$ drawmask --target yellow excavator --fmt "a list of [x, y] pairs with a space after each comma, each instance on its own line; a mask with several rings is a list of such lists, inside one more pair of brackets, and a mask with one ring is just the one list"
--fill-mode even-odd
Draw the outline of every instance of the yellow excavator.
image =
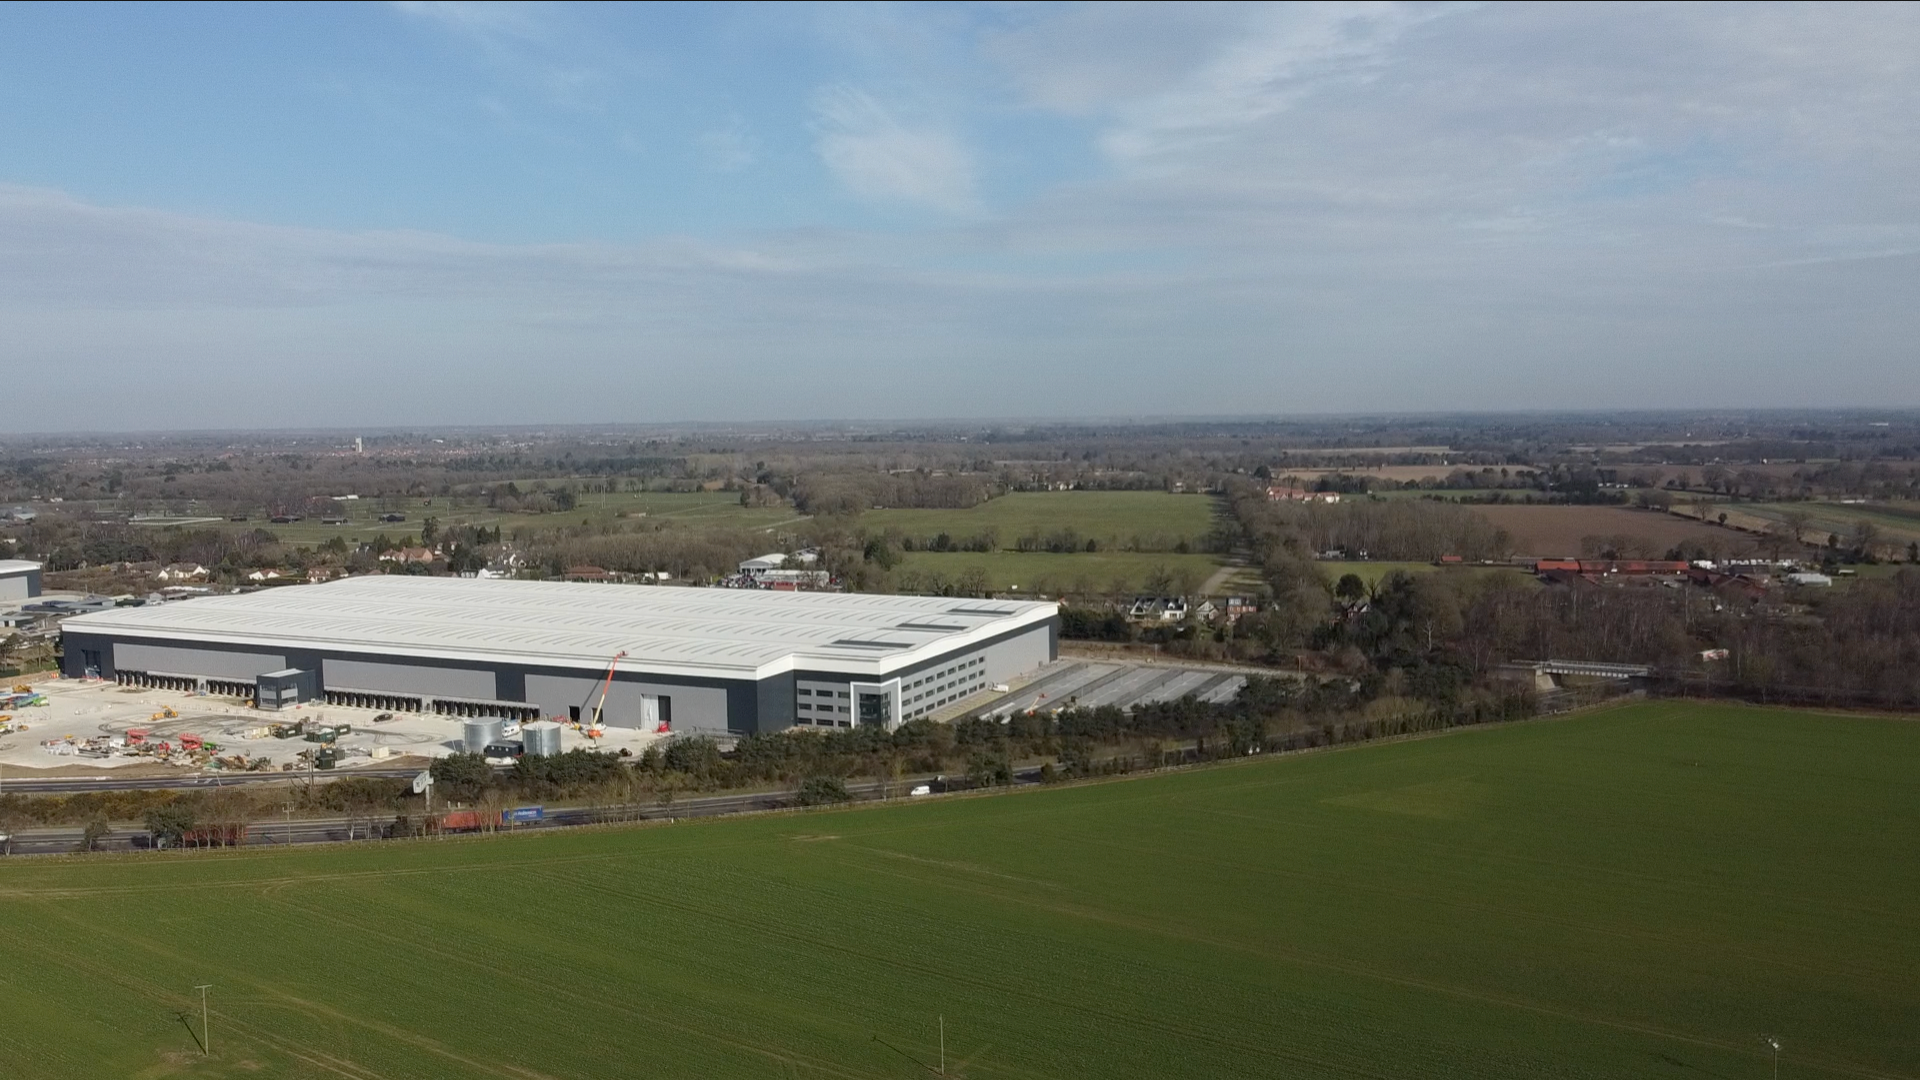
[[178, 718], [179, 715], [176, 710], [171, 707], [164, 707], [163, 709], [152, 714], [150, 718], [151, 721], [157, 721], [168, 719]]

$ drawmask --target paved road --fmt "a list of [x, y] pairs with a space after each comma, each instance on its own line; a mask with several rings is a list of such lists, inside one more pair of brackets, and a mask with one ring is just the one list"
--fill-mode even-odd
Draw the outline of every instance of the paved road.
[[[556, 828], [620, 821], [689, 819], [786, 808], [796, 805], [792, 791], [777, 791], [719, 795], [676, 800], [670, 804], [648, 803], [599, 808], [585, 807], [554, 808], [542, 820], [514, 825], [513, 830]], [[307, 818], [278, 823], [266, 818], [251, 825], [249, 846], [270, 846], [366, 839], [367, 819]], [[14, 833], [10, 851], [14, 855], [75, 853], [82, 838], [81, 826], [25, 829]], [[122, 824], [113, 828], [102, 843], [103, 850], [145, 849], [150, 838], [143, 828]], [[881, 781], [855, 781], [846, 786], [857, 801], [880, 798]], [[1040, 782], [1037, 768], [1016, 772], [1015, 783], [1032, 784]], [[933, 778], [904, 778], [897, 787], [904, 791]]]

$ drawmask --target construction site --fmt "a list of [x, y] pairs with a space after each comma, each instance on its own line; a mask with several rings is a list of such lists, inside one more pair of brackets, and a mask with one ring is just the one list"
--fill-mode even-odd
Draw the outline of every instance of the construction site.
[[[277, 711], [261, 710], [248, 699], [153, 686], [131, 686], [102, 681], [55, 679], [0, 698], [0, 767], [35, 770], [39, 775], [81, 775], [109, 769], [112, 776], [253, 773], [316, 770], [398, 770], [418, 766], [427, 759], [469, 749], [469, 722], [462, 718], [319, 703], [296, 704]], [[660, 731], [596, 725], [591, 715], [587, 720], [548, 725], [558, 737], [556, 753], [581, 747], [637, 754], [664, 736]], [[489, 741], [517, 740], [519, 725], [501, 718]]]

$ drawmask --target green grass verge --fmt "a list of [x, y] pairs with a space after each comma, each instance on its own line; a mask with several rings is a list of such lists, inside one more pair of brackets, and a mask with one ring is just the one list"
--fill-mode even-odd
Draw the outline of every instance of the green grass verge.
[[1109, 549], [1128, 545], [1138, 539], [1143, 547], [1162, 540], [1157, 546], [1168, 548], [1182, 538], [1195, 545], [1211, 529], [1220, 501], [1205, 495], [1156, 492], [1065, 491], [1009, 493], [967, 510], [890, 509], [869, 511], [860, 515], [860, 524], [873, 532], [895, 527], [911, 537], [930, 538], [944, 531], [957, 538], [980, 535], [989, 529], [996, 531], [1000, 547], [1013, 548], [1020, 537], [1035, 533], [1045, 535], [1069, 528]]
[[[1121, 782], [875, 809], [507, 838], [180, 856], [0, 860], [0, 1002], [9, 1017], [0, 1044], [6, 1074], [37, 1077], [912, 1077], [938, 1061], [938, 1019], [944, 1016], [948, 1072], [967, 1077], [1504, 1079], [1770, 1076], [1763, 1033], [1781, 1037], [1783, 1078], [1920, 1076], [1920, 858], [1920, 723], [1683, 703], [1646, 703], [1560, 720]], [[213, 1058], [202, 1061], [194, 1037], [200, 984], [212, 983]]]

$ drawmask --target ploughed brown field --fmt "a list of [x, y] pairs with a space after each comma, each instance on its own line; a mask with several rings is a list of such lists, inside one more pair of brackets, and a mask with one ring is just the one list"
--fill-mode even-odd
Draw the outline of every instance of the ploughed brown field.
[[1623, 536], [1644, 538], [1657, 549], [1640, 557], [1659, 557], [1678, 542], [1716, 537], [1724, 544], [1741, 547], [1752, 542], [1750, 537], [1736, 531], [1691, 520], [1663, 512], [1604, 506], [1528, 505], [1479, 505], [1472, 508], [1509, 533], [1515, 554], [1545, 557], [1580, 557], [1583, 536]]

